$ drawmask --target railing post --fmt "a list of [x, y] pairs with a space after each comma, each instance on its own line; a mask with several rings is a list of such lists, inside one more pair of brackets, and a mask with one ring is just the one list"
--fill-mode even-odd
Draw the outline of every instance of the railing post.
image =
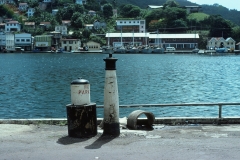
[[219, 118], [222, 118], [222, 104], [219, 104]]

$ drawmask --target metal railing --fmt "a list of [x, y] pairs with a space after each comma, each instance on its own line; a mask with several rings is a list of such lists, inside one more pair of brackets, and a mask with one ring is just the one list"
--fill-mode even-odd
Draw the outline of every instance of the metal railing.
[[[219, 110], [218, 108], [218, 118], [222, 118], [222, 107], [225, 106], [231, 106], [235, 105], [233, 106], [239, 105], [240, 107], [240, 102], [227, 103], [225, 102], [221, 102], [217, 103], [183, 103], [167, 104], [140, 104], [124, 105], [119, 105], [120, 108], [124, 108], [141, 107], [173, 107], [186, 106], [190, 107], [191, 106], [218, 106]], [[97, 108], [102, 108], [105, 106], [103, 105], [97, 105]]]

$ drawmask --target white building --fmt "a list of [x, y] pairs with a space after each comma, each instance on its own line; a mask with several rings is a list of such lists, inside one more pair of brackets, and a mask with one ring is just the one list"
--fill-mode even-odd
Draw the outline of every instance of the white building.
[[235, 44], [236, 42], [230, 37], [225, 40], [223, 37], [213, 37], [208, 41], [207, 45], [207, 49], [223, 48], [228, 48], [234, 50], [235, 50]]
[[117, 28], [118, 30], [122, 30], [124, 32], [133, 32], [144, 33], [146, 29], [146, 21], [144, 20], [125, 20], [121, 19], [123, 20], [117, 20], [116, 22]]
[[63, 25], [57, 25], [59, 26], [55, 26], [55, 32], [59, 32], [63, 35], [67, 35], [67, 26]]
[[64, 49], [64, 51], [78, 51], [80, 49], [81, 45], [81, 41], [78, 39], [62, 39], [61, 44], [62, 49]]
[[27, 33], [21, 33], [19, 34], [15, 34], [15, 47], [20, 47], [26, 51], [28, 51], [32, 50], [32, 46], [33, 44], [32, 39], [32, 35]]
[[14, 36], [15, 38], [14, 34], [10, 33], [6, 33], [6, 47], [7, 51], [13, 52], [14, 50], [15, 52], [15, 45]]
[[17, 21], [8, 21], [10, 22], [6, 22], [5, 27], [5, 32], [18, 31], [22, 30], [21, 29], [21, 26], [19, 22]]

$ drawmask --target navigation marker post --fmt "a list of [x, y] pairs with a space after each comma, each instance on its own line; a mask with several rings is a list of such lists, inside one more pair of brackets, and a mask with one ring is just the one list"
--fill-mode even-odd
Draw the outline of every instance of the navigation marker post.
[[104, 59], [105, 63], [105, 77], [104, 96], [104, 110], [103, 129], [103, 134], [106, 135], [114, 135], [116, 136], [120, 134], [119, 114], [119, 102], [118, 89], [116, 71], [116, 61], [119, 60], [111, 56], [113, 55], [111, 54], [110, 53], [108, 58]]

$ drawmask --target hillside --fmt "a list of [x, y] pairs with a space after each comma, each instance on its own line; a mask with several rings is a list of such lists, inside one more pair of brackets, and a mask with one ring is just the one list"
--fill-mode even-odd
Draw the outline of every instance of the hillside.
[[[201, 5], [187, 1], [178, 0], [174, 0], [181, 6], [200, 6], [202, 7], [201, 12], [202, 12], [209, 15], [220, 15], [225, 19], [229, 20], [236, 24], [240, 26], [240, 21], [239, 19], [240, 15], [240, 11], [234, 10], [230, 10], [227, 8], [223, 6], [219, 5], [220, 6], [210, 5]], [[117, 3], [118, 5], [123, 4], [127, 4], [125, 3], [132, 4], [138, 6], [143, 9], [147, 9], [145, 8], [149, 5], [163, 5], [168, 0], [150, 0], [146, 1], [142, 0], [141, 1], [137, 0], [118, 0]]]

